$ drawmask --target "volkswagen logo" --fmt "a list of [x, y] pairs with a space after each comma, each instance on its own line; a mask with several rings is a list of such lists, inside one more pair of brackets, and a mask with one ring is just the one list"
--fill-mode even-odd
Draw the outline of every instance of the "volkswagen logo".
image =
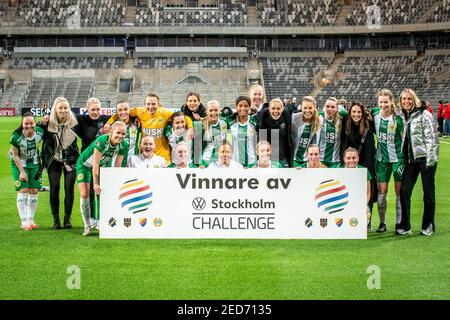
[[206, 203], [205, 199], [201, 198], [202, 197], [198, 197], [194, 199], [193, 198], [192, 205], [195, 210], [203, 210], [205, 208], [206, 204]]

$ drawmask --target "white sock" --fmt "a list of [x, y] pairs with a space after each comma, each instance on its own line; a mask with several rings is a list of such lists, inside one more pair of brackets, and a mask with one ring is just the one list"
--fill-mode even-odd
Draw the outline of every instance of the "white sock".
[[21, 221], [22, 226], [28, 225], [27, 224], [27, 204], [28, 194], [26, 193], [18, 193], [17, 196], [17, 206], [19, 214]]
[[381, 223], [385, 224], [386, 222], [386, 215], [387, 203], [386, 199], [387, 195], [386, 193], [378, 193], [377, 203], [378, 205], [378, 210], [380, 222]]
[[28, 205], [28, 221], [30, 225], [34, 224], [34, 217], [38, 201], [38, 195], [33, 195], [29, 194], [28, 200], [29, 198]]
[[399, 224], [401, 222], [402, 214], [401, 205], [400, 196], [396, 196], [396, 224]]
[[85, 228], [90, 227], [90, 209], [89, 198], [86, 199], [80, 198], [80, 209], [82, 216]]

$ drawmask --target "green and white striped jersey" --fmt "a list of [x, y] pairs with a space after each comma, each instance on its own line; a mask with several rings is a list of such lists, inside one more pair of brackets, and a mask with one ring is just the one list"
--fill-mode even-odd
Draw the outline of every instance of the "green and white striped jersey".
[[327, 120], [325, 117], [324, 124], [321, 130], [320, 140], [319, 144], [320, 150], [320, 161], [328, 163], [335, 163], [340, 162], [340, 140], [342, 124], [342, 119], [338, 118], [336, 125], [333, 120]]
[[319, 145], [320, 149], [320, 158], [321, 162], [330, 163], [340, 163], [340, 150], [341, 140], [342, 118], [348, 113], [344, 110], [339, 111], [337, 120], [335, 125], [334, 119], [330, 120], [327, 119], [325, 114], [320, 114], [323, 118], [323, 126], [321, 130]]
[[[291, 132], [295, 147], [294, 150], [294, 161], [301, 163], [307, 161], [307, 156], [306, 152], [309, 144], [319, 144], [321, 132], [320, 127], [314, 135], [312, 132], [312, 127], [311, 123], [304, 123], [303, 118], [302, 112], [292, 114], [292, 132]], [[320, 126], [322, 126], [323, 120], [320, 116]]]
[[226, 135], [228, 130], [228, 126], [227, 122], [223, 119], [219, 119], [217, 123], [209, 125], [209, 133], [203, 125], [202, 128], [202, 161], [208, 164], [218, 160], [218, 150], [222, 142], [226, 139]]
[[92, 168], [93, 164], [94, 150], [97, 149], [102, 155], [99, 165], [101, 167], [112, 167], [112, 159], [119, 155], [127, 157], [129, 147], [128, 143], [124, 139], [118, 146], [112, 146], [109, 142], [109, 134], [105, 134], [100, 136], [93, 142], [82, 152], [77, 162], [77, 166], [83, 166], [87, 168]]
[[257, 136], [259, 127], [257, 121], [253, 116], [249, 116], [249, 117], [246, 123], [242, 124], [237, 120], [237, 115], [232, 115], [226, 119], [231, 135], [232, 139], [233, 153], [233, 160], [241, 164], [246, 167], [250, 164], [256, 161], [256, 152]]
[[175, 161], [176, 157], [175, 152], [175, 148], [177, 144], [183, 141], [186, 143], [191, 154], [191, 159], [193, 158], [192, 145], [192, 141], [187, 139], [187, 129], [182, 132], [176, 133], [173, 128], [172, 125], [167, 125], [164, 129], [164, 135], [167, 139], [171, 149], [171, 161]]
[[[39, 144], [42, 140], [44, 134], [44, 130], [39, 126], [35, 126], [35, 134], [30, 138], [25, 137], [23, 133], [14, 132], [10, 139], [10, 144], [15, 147], [18, 151], [19, 157], [23, 167], [28, 168], [39, 167], [39, 150], [38, 148]], [[10, 160], [14, 161], [11, 155]]]
[[131, 123], [127, 125], [125, 138], [124, 139], [129, 145], [128, 158], [132, 156], [132, 155], [136, 155], [139, 154], [139, 145], [140, 133], [140, 129], [136, 124], [132, 123]]
[[385, 118], [383, 117], [379, 108], [373, 108], [371, 112], [373, 117], [376, 133], [378, 139], [376, 156], [378, 161], [386, 163], [394, 163], [403, 160], [402, 149], [403, 143], [404, 125], [403, 118], [400, 116], [395, 114]]

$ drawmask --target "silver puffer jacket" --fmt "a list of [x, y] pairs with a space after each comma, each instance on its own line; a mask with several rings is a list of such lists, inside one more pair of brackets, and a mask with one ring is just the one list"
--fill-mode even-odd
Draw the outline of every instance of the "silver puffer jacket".
[[407, 129], [408, 131], [407, 135], [410, 137], [410, 142], [408, 150], [410, 150], [409, 160], [410, 162], [421, 158], [426, 158], [426, 166], [433, 166], [438, 163], [439, 149], [439, 141], [437, 127], [432, 114], [427, 111], [424, 107], [415, 109], [410, 115], [405, 124], [405, 133]]

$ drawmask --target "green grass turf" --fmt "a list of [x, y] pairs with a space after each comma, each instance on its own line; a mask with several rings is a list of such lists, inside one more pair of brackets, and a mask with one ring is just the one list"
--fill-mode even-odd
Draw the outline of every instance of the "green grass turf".
[[[393, 189], [391, 184], [389, 197], [388, 222], [389, 232], [385, 234], [369, 233], [368, 240], [343, 240], [339, 241], [319, 240], [100, 240], [98, 236], [83, 237], [77, 190], [73, 216], [74, 230], [51, 230], [52, 220], [47, 192], [40, 193], [36, 219], [41, 228], [30, 232], [20, 230], [10, 166], [6, 156], [10, 134], [19, 123], [19, 118], [0, 118], [0, 185], [2, 192], [0, 196], [0, 299], [368, 299], [450, 299], [450, 228], [448, 187], [450, 162], [450, 140], [443, 140], [436, 182], [437, 196], [437, 210], [436, 215], [437, 233], [431, 237], [419, 236], [422, 216], [422, 193], [420, 180], [416, 186], [413, 196], [412, 224], [414, 235], [405, 237], [394, 236], [392, 229], [394, 224]], [[81, 290], [68, 290], [66, 284], [68, 277], [67, 268], [72, 265], [80, 266], [81, 273]], [[367, 286], [368, 277], [367, 268], [376, 264], [381, 270], [381, 289], [369, 290]], [[377, 227], [378, 219], [376, 213], [372, 223]]]

